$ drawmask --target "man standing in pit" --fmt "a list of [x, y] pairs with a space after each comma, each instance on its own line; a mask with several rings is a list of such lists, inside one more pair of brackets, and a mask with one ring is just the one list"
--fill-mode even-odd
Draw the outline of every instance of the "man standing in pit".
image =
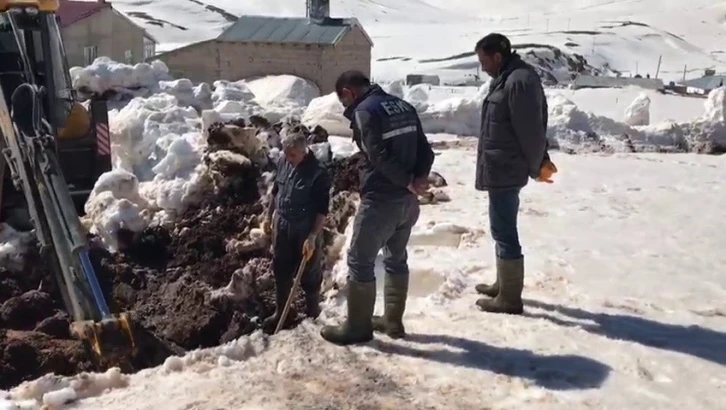
[[[412, 229], [419, 217], [418, 194], [425, 192], [428, 187], [428, 177], [435, 156], [425, 135], [414, 107], [404, 101], [385, 92], [359, 71], [349, 71], [341, 75], [336, 81], [336, 92], [345, 109], [344, 115], [350, 120], [355, 142], [368, 159], [361, 170], [361, 202], [354, 221], [354, 228], [347, 260], [349, 271], [347, 291], [347, 319], [339, 326], [327, 326], [320, 332], [324, 339], [339, 346], [372, 341], [374, 330], [384, 332], [395, 338], [405, 337], [405, 331], [402, 321], [408, 292], [409, 274], [406, 249]], [[384, 249], [385, 283], [385, 311], [382, 317], [372, 318], [376, 295], [375, 261], [380, 249]]]
[[553, 183], [550, 178], [557, 170], [547, 154], [548, 143], [546, 135], [548, 116], [547, 102], [539, 75], [512, 50], [509, 40], [501, 34], [494, 33], [486, 36], [476, 44], [475, 50], [484, 71], [492, 77], [488, 94], [483, 103], [481, 125], [477, 156], [475, 189], [488, 192], [490, 231], [496, 245], [496, 282], [492, 285], [481, 284], [476, 286], [477, 292], [490, 297], [479, 299], [475, 304], [484, 311], [495, 313], [521, 314], [523, 310], [522, 296], [524, 271], [524, 261], [518, 235], [517, 222], [520, 190], [528, 183], [529, 177], [541, 182]]
[[273, 247], [273, 267], [276, 289], [276, 309], [274, 314], [263, 321], [263, 330], [268, 333], [274, 332], [290, 293], [295, 274], [303, 257], [308, 260], [301, 282], [306, 301], [306, 315], [311, 318], [316, 318], [320, 312], [320, 306], [322, 232], [328, 211], [331, 182], [327, 171], [308, 148], [305, 136], [301, 133], [293, 133], [286, 136], [282, 143], [284, 157], [280, 158], [272, 190], [272, 196], [262, 228], [268, 234], [272, 233]]

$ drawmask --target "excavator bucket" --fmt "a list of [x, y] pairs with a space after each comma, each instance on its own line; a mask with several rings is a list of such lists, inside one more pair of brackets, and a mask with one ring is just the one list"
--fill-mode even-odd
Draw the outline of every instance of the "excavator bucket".
[[132, 324], [127, 313], [122, 313], [116, 317], [104, 319], [98, 322], [90, 321], [78, 321], [71, 324], [72, 335], [84, 341], [95, 356], [95, 361], [110, 363], [117, 366], [132, 356], [136, 348], [135, 340], [133, 335]]
[[[71, 284], [71, 298], [78, 302], [77, 308], [73, 309], [76, 319], [71, 325], [71, 334], [84, 341], [98, 364], [103, 363], [121, 367], [133, 357], [136, 349], [136, 341], [134, 335], [134, 327], [128, 313], [112, 314], [106, 302], [94, 268], [89, 258], [87, 249], [83, 246], [76, 253], [76, 259], [79, 270], [71, 269], [69, 276], [63, 278], [66, 284]], [[89, 318], [101, 318], [93, 321]]]

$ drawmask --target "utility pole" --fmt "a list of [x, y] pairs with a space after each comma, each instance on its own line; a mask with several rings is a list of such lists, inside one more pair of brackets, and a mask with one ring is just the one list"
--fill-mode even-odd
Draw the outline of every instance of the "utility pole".
[[684, 65], [683, 77], [683, 81], [687, 80], [686, 79], [687, 65]]
[[660, 55], [659, 58], [655, 75], [655, 78], [658, 79], [659, 73], [661, 67], [662, 59], [662, 55]]

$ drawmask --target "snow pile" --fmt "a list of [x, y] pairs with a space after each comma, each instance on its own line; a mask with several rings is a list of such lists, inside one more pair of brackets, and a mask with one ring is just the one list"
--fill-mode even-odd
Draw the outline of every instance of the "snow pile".
[[[476, 135], [479, 129], [481, 104], [488, 89], [488, 84], [483, 85], [473, 97], [451, 97], [438, 101], [430, 99], [429, 92], [429, 84], [419, 84], [401, 90], [405, 100], [413, 105], [418, 112], [425, 132], [430, 133], [448, 133], [462, 135]], [[302, 117], [303, 123], [310, 128], [319, 125], [325, 128], [331, 135], [351, 137], [350, 121], [343, 116], [344, 108], [340, 103], [335, 92], [315, 99], [309, 104]], [[396, 91], [396, 86], [388, 84], [385, 89]]]
[[112, 141], [112, 151], [114, 168], [124, 169], [137, 175], [143, 180], [153, 177], [152, 168], [158, 164], [163, 158], [172, 141], [182, 135], [186, 135], [192, 144], [200, 144], [198, 128], [199, 116], [194, 108], [180, 106], [179, 101], [175, 96], [168, 94], [157, 94], [147, 98], [135, 98], [121, 110], [111, 115], [109, 125]]
[[174, 96], [178, 99], [178, 104], [185, 107], [190, 106], [199, 111], [206, 109], [212, 108], [212, 98], [213, 92], [210, 86], [206, 83], [201, 83], [196, 86], [188, 79], [181, 79], [170, 81], [159, 81], [158, 86], [159, 92], [169, 94]]
[[151, 63], [140, 63], [133, 66], [116, 62], [106, 57], [98, 57], [89, 67], [71, 67], [70, 72], [72, 86], [76, 89], [87, 90], [94, 93], [102, 94], [108, 91], [123, 91], [133, 94], [133, 90], [137, 90], [142, 94], [157, 91], [159, 81], [172, 80], [167, 66], [162, 62], [158, 60]]
[[430, 90], [431, 86], [427, 84], [416, 84], [404, 90], [404, 94], [403, 99], [411, 104], [420, 112], [426, 111], [429, 105], [429, 95], [428, 91]]
[[704, 105], [705, 111], [704, 115], [692, 123], [686, 124], [687, 132], [693, 141], [697, 148], [705, 152], [712, 152], [715, 150], [719, 152], [726, 151], [726, 87], [721, 87], [711, 91]]
[[268, 76], [245, 82], [256, 98], [257, 102], [264, 106], [272, 104], [279, 104], [282, 102], [290, 101], [301, 107], [305, 107], [315, 98], [320, 97], [320, 92], [317, 86], [309, 81], [293, 75], [279, 75], [275, 76]]
[[425, 132], [432, 133], [446, 133], [460, 135], [478, 135], [481, 119], [481, 108], [484, 96], [478, 95], [472, 98], [453, 97], [428, 105], [425, 111], [420, 113], [420, 118]]
[[444, 133], [469, 136], [478, 135], [481, 121], [481, 109], [483, 101], [488, 92], [488, 83], [481, 86], [473, 96], [451, 97], [438, 101], [430, 102], [427, 85], [417, 85], [406, 91], [406, 99], [417, 108], [425, 133]]
[[715, 122], [722, 122], [726, 121], [726, 87], [721, 87], [711, 91], [704, 105], [706, 111], [703, 117], [704, 120]]
[[223, 120], [227, 117], [246, 117], [263, 114], [274, 123], [289, 115], [300, 116], [311, 101], [320, 95], [318, 87], [309, 81], [292, 75], [277, 75], [233, 82], [221, 80], [214, 82], [213, 87], [206, 83], [194, 84], [188, 79], [174, 79], [170, 76], [168, 67], [161, 61], [131, 65], [116, 62], [106, 57], [100, 57], [87, 67], [74, 67], [70, 70], [73, 87], [86, 94], [103, 94], [110, 91], [117, 93], [116, 99], [121, 100], [120, 108], [124, 107], [126, 96], [137, 97], [152, 97], [160, 92], [177, 97], [177, 104], [183, 107], [192, 107], [198, 112], [214, 108], [221, 115], [209, 114], [218, 120]]
[[288, 116], [301, 117], [311, 101], [320, 95], [317, 87], [312, 83], [299, 77], [288, 75], [280, 75], [278, 76], [268, 76], [250, 81], [239, 81], [235, 82], [223, 81], [215, 81], [214, 90], [211, 97], [214, 109], [202, 111], [202, 126], [204, 130], [213, 123], [230, 121], [241, 117], [247, 119], [254, 115], [263, 116], [273, 124]]
[[35, 235], [31, 232], [19, 232], [3, 222], [0, 226], [0, 266], [12, 272], [23, 268], [23, 256], [29, 246], [31, 246], [35, 240]]
[[344, 117], [344, 107], [340, 102], [335, 92], [313, 99], [308, 105], [301, 118], [304, 125], [311, 129], [317, 125], [326, 129], [330, 135], [345, 136], [352, 137], [352, 132], [350, 128], [350, 121]]
[[286, 117], [291, 116], [300, 117], [312, 100], [320, 96], [320, 91], [316, 85], [302, 78], [290, 75], [279, 75], [277, 76], [268, 76], [246, 82], [246, 84], [255, 96], [255, 101], [264, 109], [264, 116], [274, 123], [279, 121]]
[[212, 100], [215, 106], [215, 107], [224, 101], [244, 102], [246, 103], [255, 99], [255, 95], [246, 84], [239, 82], [233, 82], [222, 80], [218, 80], [213, 83], [214, 89], [212, 96]]
[[404, 98], [404, 94], [403, 81], [401, 80], [397, 80], [381, 86], [386, 92], [399, 98]]
[[8, 399], [0, 399], [0, 409], [21, 410], [62, 409], [67, 405], [82, 399], [97, 396], [113, 389], [124, 388], [128, 386], [128, 376], [121, 373], [118, 368], [112, 368], [103, 373], [84, 373], [71, 377], [63, 377], [51, 374], [34, 381], [24, 383], [15, 388]]
[[[103, 175], [97, 182], [86, 204], [86, 222], [94, 233], [98, 234], [109, 247], [116, 249], [118, 245], [115, 241], [116, 235], [123, 228], [137, 233], [151, 224], [169, 224], [190, 205], [198, 203], [213, 184], [211, 167], [218, 161], [227, 161], [227, 157], [219, 156], [211, 158], [209, 164], [202, 164], [203, 152], [207, 144], [199, 126], [202, 119], [193, 107], [180, 107], [178, 98], [168, 94], [157, 94], [149, 98], [136, 98], [113, 116], [110, 122], [114, 170]], [[255, 144], [250, 144], [248, 136], [242, 135], [235, 143], [254, 155], [266, 150], [265, 145], [252, 135]], [[218, 107], [223, 107], [236, 102], [222, 101]]]
[[650, 121], [650, 107], [651, 101], [647, 94], [642, 93], [626, 108], [624, 121], [627, 125], [634, 126], [642, 126], [649, 125]]

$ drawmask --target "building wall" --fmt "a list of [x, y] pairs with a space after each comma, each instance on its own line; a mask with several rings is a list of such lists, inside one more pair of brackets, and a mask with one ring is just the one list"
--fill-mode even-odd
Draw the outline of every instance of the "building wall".
[[270, 43], [244, 43], [218, 42], [221, 79], [237, 80], [257, 76], [288, 74], [293, 75], [307, 79], [319, 85], [322, 70], [321, 61], [322, 52], [327, 46], [304, 44]]
[[338, 75], [347, 70], [358, 69], [370, 76], [371, 60], [371, 47], [362, 31], [356, 27], [347, 34], [336, 46], [326, 45], [267, 43], [246, 43], [224, 42], [213, 40], [195, 44], [158, 55], [157, 58], [165, 62], [174, 76], [188, 78], [193, 81], [211, 83], [219, 78], [233, 81], [256, 76], [290, 74], [310, 80], [318, 86], [324, 95], [334, 91], [334, 85]]
[[215, 40], [210, 40], [197, 43], [157, 55], [154, 59], [158, 59], [164, 62], [168, 67], [171, 75], [175, 78], [187, 78], [194, 82], [206, 82], [211, 84], [216, 80], [222, 78], [219, 67], [219, 55], [217, 45]]
[[97, 57], [105, 56], [120, 62], [126, 62], [126, 51], [131, 50], [133, 63], [143, 61], [145, 31], [111, 8], [100, 11], [69, 26], [61, 29], [68, 60], [69, 66], [82, 66], [86, 64], [84, 49], [91, 46], [97, 46]]
[[335, 91], [335, 82], [338, 76], [344, 72], [350, 70], [358, 70], [369, 76], [371, 72], [371, 56], [372, 48], [365, 35], [359, 27], [354, 26], [350, 32], [337, 44], [332, 48], [326, 49], [323, 54], [323, 61], [325, 61], [324, 70], [322, 74], [320, 87], [324, 94]]

